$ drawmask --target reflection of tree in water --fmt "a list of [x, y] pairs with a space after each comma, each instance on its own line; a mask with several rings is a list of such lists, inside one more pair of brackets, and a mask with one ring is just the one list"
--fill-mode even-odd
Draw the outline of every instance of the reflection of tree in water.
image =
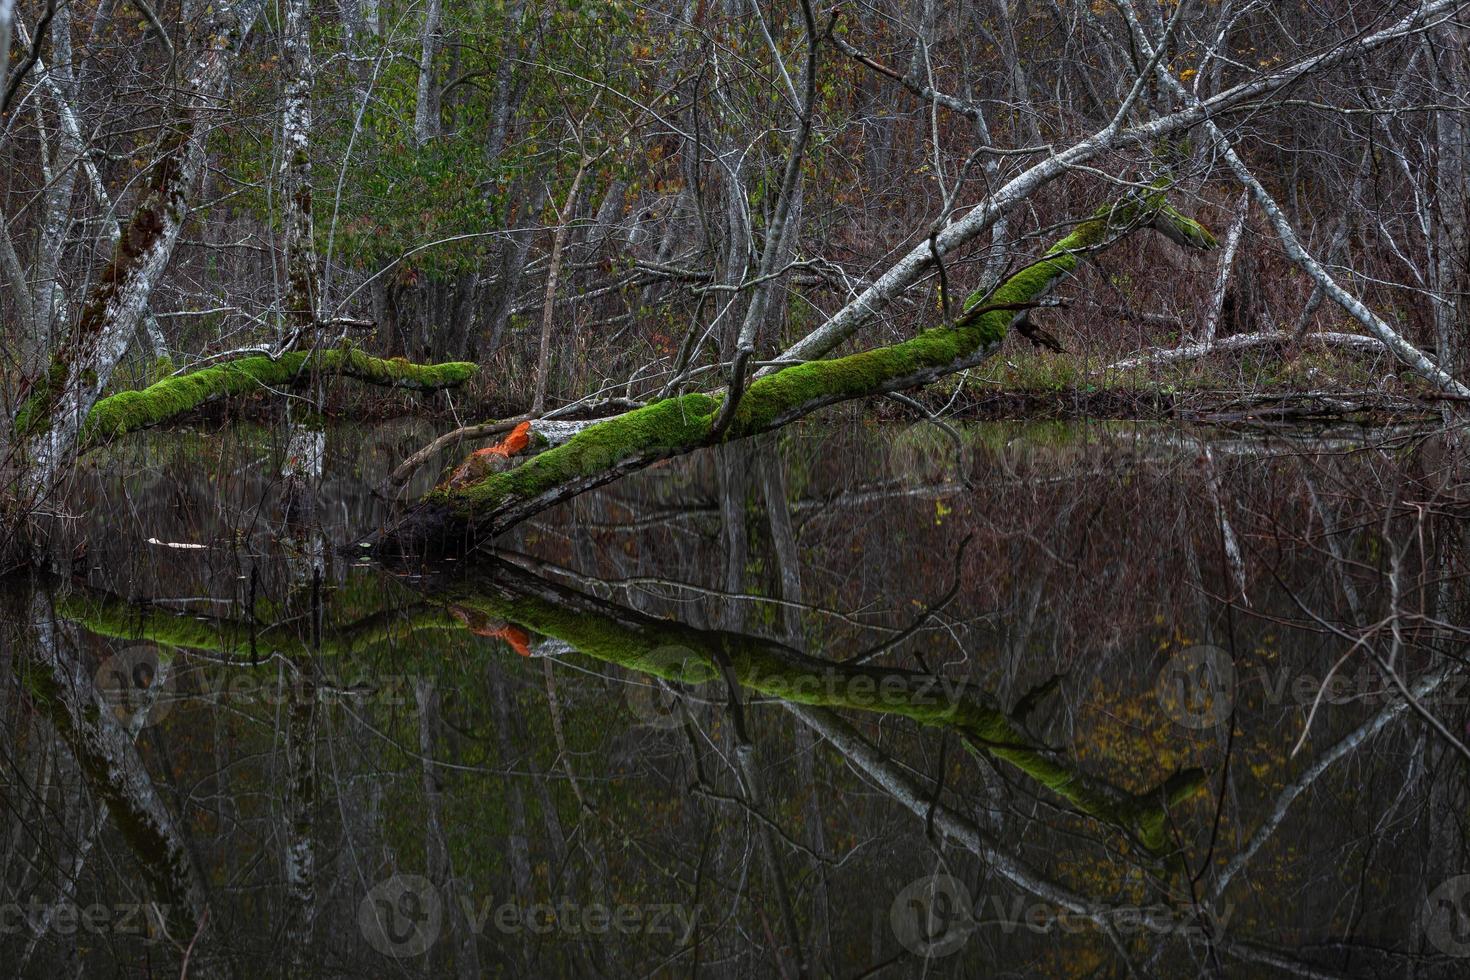
[[[82, 582], [10, 593], [5, 780], [8, 900], [53, 911], [45, 935], [4, 934], [5, 957], [40, 975], [68, 962], [182, 961], [196, 974], [291, 960], [300, 974], [528, 971], [617, 974], [659, 968], [852, 974], [884, 962], [906, 975], [927, 951], [936, 970], [982, 962], [1021, 973], [1135, 972], [1374, 976], [1415, 963], [1421, 976], [1455, 976], [1466, 722], [1455, 650], [1464, 643], [1464, 481], [1457, 452], [1437, 442], [1318, 454], [1312, 446], [1254, 443], [1251, 455], [1136, 431], [1055, 434], [1026, 454], [1026, 474], [945, 493], [891, 484], [882, 433], [811, 428], [751, 457], [695, 460], [677, 493], [712, 506], [645, 522], [668, 504], [666, 476], [579, 501], [527, 533], [522, 546], [545, 557], [446, 578], [397, 577], [327, 559], [318, 588], [286, 558], [172, 552], [153, 576], [174, 590], [147, 602], [105, 566]], [[144, 644], [166, 653], [168, 712], [134, 732], [108, 712], [92, 679], [107, 656]], [[1160, 674], [1201, 646], [1226, 652], [1235, 671], [1231, 717], [1201, 728], [1182, 723], [1159, 699]], [[385, 956], [359, 925], [363, 904], [380, 884], [397, 881], [382, 939], [409, 933], [413, 875], [440, 901], [438, 935], [423, 955]], [[153, 931], [62, 934], [56, 909], [154, 899], [171, 907]], [[280, 856], [293, 839], [316, 855], [309, 917]], [[981, 426], [961, 429], [982, 475], [1016, 437]], [[659, 683], [674, 723], [650, 725], [624, 694]], [[1197, 766], [1206, 782], [1167, 805], [1149, 789]], [[734, 520], [739, 553], [712, 563], [705, 537]], [[658, 906], [700, 909], [690, 930], [653, 928]], [[1245, 595], [1222, 544], [1221, 515], [1235, 530], [1245, 570]], [[595, 906], [642, 916], [636, 929], [599, 931]], [[292, 809], [305, 759], [315, 759], [315, 805]], [[937, 872], [963, 884], [963, 903], [928, 881]], [[929, 675], [949, 682], [932, 701], [919, 695]], [[244, 485], [226, 511], [260, 494]]]

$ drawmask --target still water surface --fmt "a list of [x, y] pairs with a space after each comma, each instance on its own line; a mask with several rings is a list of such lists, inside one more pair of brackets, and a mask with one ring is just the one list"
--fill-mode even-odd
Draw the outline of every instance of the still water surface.
[[344, 548], [390, 512], [370, 490], [434, 432], [421, 422], [329, 429], [319, 479], [291, 483], [280, 476], [301, 443], [272, 428], [146, 433], [92, 456], [64, 508], [73, 532], [56, 556], [71, 577], [10, 583], [3, 595], [0, 803], [0, 973], [30, 976], [711, 976], [1246, 976], [1456, 977], [1470, 974], [1470, 866], [1467, 862], [1466, 454], [1441, 433], [1363, 430], [1240, 432], [1129, 424], [813, 425], [656, 467], [552, 511], [506, 538], [497, 556], [435, 568], [381, 568]]

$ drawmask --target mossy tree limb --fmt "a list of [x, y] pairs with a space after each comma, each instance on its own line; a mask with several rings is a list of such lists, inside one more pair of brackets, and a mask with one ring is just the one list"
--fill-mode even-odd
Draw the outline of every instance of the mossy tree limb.
[[1151, 227], [1184, 246], [1206, 250], [1217, 245], [1210, 232], [1169, 205], [1156, 188], [1104, 207], [1082, 222], [1034, 262], [1013, 274], [983, 301], [973, 296], [955, 321], [925, 331], [907, 341], [838, 358], [793, 365], [750, 383], [723, 432], [716, 427], [724, 394], [690, 394], [663, 400], [591, 426], [507, 471], [493, 474], [467, 486], [435, 490], [395, 525], [369, 542], [386, 554], [458, 551], [482, 542], [554, 504], [658, 461], [721, 441], [744, 438], [775, 429], [831, 404], [917, 387], [985, 360], [996, 350], [1017, 317], [1036, 304], [1088, 254], [1103, 249], [1138, 227]]
[[263, 355], [238, 358], [161, 381], [142, 390], [121, 392], [98, 401], [90, 411], [83, 432], [84, 442], [90, 444], [168, 421], [202, 405], [224, 397], [297, 384], [316, 373], [343, 375], [371, 384], [425, 391], [434, 391], [463, 384], [475, 374], [477, 366], [463, 361], [424, 366], [401, 360], [382, 360], [352, 348], [289, 352], [276, 359]]

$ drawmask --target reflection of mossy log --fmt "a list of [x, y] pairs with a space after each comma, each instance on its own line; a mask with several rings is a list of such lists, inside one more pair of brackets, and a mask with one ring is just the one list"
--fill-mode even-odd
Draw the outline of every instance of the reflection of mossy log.
[[[1135, 794], [1081, 772], [1054, 752], [1034, 744], [1017, 721], [996, 706], [982, 689], [929, 674], [892, 667], [845, 665], [808, 656], [773, 641], [738, 633], [704, 630], [649, 616], [557, 586], [508, 565], [496, 564], [492, 574], [457, 582], [430, 595], [410, 609], [389, 609], [340, 628], [323, 630], [318, 655], [348, 657], [390, 640], [400, 643], [422, 629], [466, 629], [484, 635], [477, 622], [507, 622], [564, 642], [586, 656], [670, 681], [705, 684], [728, 674], [745, 689], [790, 702], [896, 716], [956, 732], [974, 750], [1011, 765], [1082, 812], [1121, 831], [1155, 854], [1166, 849], [1165, 823], [1169, 808], [1189, 798], [1203, 785], [1204, 773], [1196, 768], [1177, 773], [1155, 788]], [[247, 662], [251, 650], [250, 627], [243, 621], [199, 616], [95, 593], [73, 593], [58, 604], [61, 615], [104, 636], [219, 653], [238, 663]], [[301, 622], [259, 626], [254, 649], [264, 662], [270, 654], [305, 655], [310, 650]]]
[[496, 563], [491, 574], [454, 585], [429, 599], [451, 602], [565, 642], [589, 657], [676, 682], [705, 683], [729, 674], [741, 687], [788, 702], [898, 716], [959, 733], [971, 748], [1009, 764], [1070, 803], [1076, 810], [1119, 829], [1153, 853], [1165, 851], [1167, 810], [1191, 797], [1204, 785], [1205, 775], [1199, 768], [1177, 772], [1150, 790], [1135, 794], [1079, 771], [1056, 753], [1032, 743], [1016, 720], [991, 703], [990, 695], [972, 686], [921, 672], [889, 667], [842, 664], [811, 657], [775, 642], [745, 634], [697, 629], [677, 622], [658, 619], [549, 583], [509, 565]]
[[463, 621], [439, 605], [423, 605], [413, 610], [390, 609], [339, 628], [324, 628], [319, 648], [313, 651], [305, 620], [259, 625], [252, 631], [251, 624], [244, 620], [206, 616], [128, 600], [102, 592], [74, 592], [59, 599], [58, 614], [97, 634], [127, 641], [147, 641], [167, 646], [209, 652], [235, 662], [249, 662], [252, 652], [261, 662], [276, 654], [295, 657], [316, 653], [336, 656], [365, 652], [381, 644], [406, 639], [419, 629], [462, 629]]
[[353, 348], [290, 352], [274, 360], [263, 355], [235, 359], [161, 381], [141, 390], [121, 392], [98, 401], [90, 412], [84, 431], [84, 441], [102, 440], [161, 423], [214, 400], [231, 395], [254, 393], [260, 389], [293, 385], [315, 373], [344, 375], [371, 384], [431, 391], [457, 386], [469, 380], [478, 369], [473, 363], [457, 362], [423, 366], [399, 359], [383, 360]]
[[1135, 227], [1152, 227], [1185, 246], [1212, 249], [1216, 242], [1208, 231], [1167, 204], [1158, 190], [1101, 209], [983, 299], [972, 296], [954, 322], [927, 330], [907, 341], [838, 358], [796, 364], [753, 382], [744, 392], [728, 428], [718, 437], [713, 429], [723, 395], [691, 394], [660, 401], [586, 428], [562, 444], [545, 450], [506, 472], [491, 474], [468, 486], [438, 489], [374, 542], [385, 553], [455, 550], [500, 532], [551, 505], [664, 458], [688, 452], [716, 441], [749, 437], [773, 429], [834, 403], [915, 387], [979, 362], [995, 351], [1015, 318], [1074, 270], [1083, 255], [1105, 247]]

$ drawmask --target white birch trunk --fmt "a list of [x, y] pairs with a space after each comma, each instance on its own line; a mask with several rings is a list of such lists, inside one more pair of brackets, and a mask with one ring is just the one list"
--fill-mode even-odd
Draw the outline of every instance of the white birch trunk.
[[184, 133], [165, 142], [163, 156], [153, 168], [153, 184], [141, 198], [111, 260], [84, 301], [76, 328], [66, 343], [54, 351], [52, 365], [62, 382], [55, 389], [49, 386], [33, 404], [34, 424], [23, 445], [28, 471], [24, 476], [24, 489], [33, 500], [52, 490], [74, 451], [81, 426], [132, 341], [152, 291], [174, 250], [195, 186], [205, 164], [207, 138], [217, 119], [217, 108], [244, 40], [264, 5], [264, 0], [240, 0], [219, 6], [214, 22], [204, 28], [205, 45], [188, 76], [180, 112]]
[[310, 39], [310, 13], [308, 0], [287, 0], [283, 30], [284, 67], [287, 75], [282, 121], [282, 143], [281, 182], [285, 213], [285, 245], [287, 276], [287, 290], [282, 307], [292, 341], [315, 326], [320, 316], [320, 272], [313, 239], [311, 144], [311, 96], [313, 73]]
[[416, 143], [422, 146], [438, 135], [438, 101], [433, 82], [433, 61], [438, 48], [438, 37], [441, 15], [441, 0], [428, 0], [421, 38], [414, 131]]
[[71, 218], [72, 200], [78, 161], [85, 155], [80, 133], [75, 126], [65, 124], [75, 95], [75, 80], [71, 64], [71, 3], [59, 4], [50, 26], [51, 49], [57, 63], [44, 75], [55, 98], [57, 116], [61, 123], [57, 130], [53, 167], [54, 175], [43, 195], [44, 210], [36, 256], [32, 334], [40, 352], [48, 349], [57, 324], [65, 322], [66, 298], [61, 279], [61, 265]]
[[1235, 257], [1248, 217], [1250, 205], [1250, 196], [1248, 192], [1243, 192], [1237, 204], [1235, 216], [1227, 232], [1212, 295], [1210, 310], [1202, 331], [1201, 342], [1208, 347], [1215, 343], [1227, 293], [1230, 276]]

